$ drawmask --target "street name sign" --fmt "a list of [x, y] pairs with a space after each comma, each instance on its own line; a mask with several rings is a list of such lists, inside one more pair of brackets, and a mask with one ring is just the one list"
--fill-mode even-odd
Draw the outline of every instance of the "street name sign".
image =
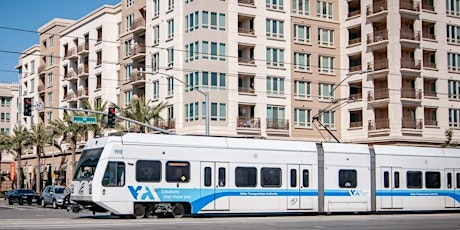
[[73, 123], [82, 124], [96, 124], [97, 120], [96, 122], [96, 117], [91, 117], [77, 116], [73, 116]]

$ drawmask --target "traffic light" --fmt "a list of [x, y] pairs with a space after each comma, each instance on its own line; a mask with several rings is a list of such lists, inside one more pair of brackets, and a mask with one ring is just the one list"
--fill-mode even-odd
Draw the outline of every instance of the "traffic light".
[[26, 116], [31, 116], [32, 114], [32, 99], [30, 98], [24, 98], [24, 108], [23, 115]]
[[110, 107], [109, 109], [108, 107], [107, 123], [107, 124], [109, 127], [113, 127], [115, 125], [116, 119], [116, 115], [115, 113], [116, 111], [114, 107]]

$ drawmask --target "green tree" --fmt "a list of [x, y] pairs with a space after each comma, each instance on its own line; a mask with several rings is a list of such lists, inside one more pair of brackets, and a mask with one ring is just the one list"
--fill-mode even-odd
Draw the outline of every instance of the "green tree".
[[[89, 116], [92, 116], [96, 118], [96, 124], [87, 125], [88, 131], [92, 131], [93, 137], [101, 136], [103, 133], [105, 129], [109, 128], [107, 125], [107, 116], [106, 116], [102, 114], [89, 114]], [[107, 103], [108, 102], [103, 102], [100, 100], [94, 100], [92, 104], [88, 101], [84, 101], [84, 105], [85, 109], [96, 111], [100, 111], [102, 112], [106, 111]], [[86, 116], [86, 114], [82, 113], [81, 115], [79, 112], [79, 115]]]
[[[165, 102], [161, 102], [154, 106], [151, 106], [152, 101], [146, 101], [144, 97], [140, 97], [138, 98], [133, 98], [126, 108], [122, 108], [116, 105], [112, 104], [113, 107], [117, 108], [121, 115], [128, 118], [150, 125], [152, 121], [155, 122], [163, 120], [159, 113], [169, 105]], [[142, 133], [146, 133], [146, 127], [135, 124], [134, 126], [136, 130]]]
[[[81, 124], [77, 124], [72, 122], [72, 116], [65, 112], [64, 115], [64, 119], [55, 120], [51, 122], [51, 126], [54, 134], [62, 138], [59, 144], [66, 140], [70, 142], [71, 152], [70, 175], [72, 175], [75, 169], [76, 163], [76, 153], [78, 138], [83, 136], [87, 133], [88, 129], [87, 125]], [[76, 115], [73, 112], [72, 115]]]
[[29, 138], [27, 141], [28, 144], [36, 147], [36, 159], [37, 163], [36, 178], [36, 192], [39, 193], [41, 192], [42, 180], [42, 175], [40, 171], [40, 164], [41, 158], [43, 155], [45, 146], [49, 144], [52, 139], [52, 132], [50, 132], [50, 130], [45, 129], [44, 125], [45, 124], [41, 123], [37, 125], [33, 125], [29, 133]]
[[12, 150], [14, 153], [14, 157], [17, 162], [17, 167], [16, 165], [17, 170], [16, 177], [17, 178], [16, 182], [17, 188], [22, 188], [23, 186], [23, 182], [20, 177], [20, 172], [22, 172], [21, 161], [22, 154], [25, 147], [26, 149], [28, 144], [27, 141], [29, 137], [29, 133], [26, 128], [25, 126], [20, 125], [16, 125], [13, 129], [13, 134], [9, 139], [9, 150]]

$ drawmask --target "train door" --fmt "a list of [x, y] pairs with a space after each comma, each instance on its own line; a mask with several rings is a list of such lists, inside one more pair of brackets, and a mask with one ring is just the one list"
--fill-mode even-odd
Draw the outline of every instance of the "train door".
[[206, 205], [202, 210], [210, 210], [208, 211], [217, 210], [222, 211], [229, 210], [229, 196], [227, 195], [229, 184], [229, 162], [201, 162], [201, 186], [200, 184], [201, 192], [201, 197], [208, 196], [212, 196], [211, 202]]
[[460, 169], [445, 169], [446, 181], [446, 188], [447, 194], [451, 194], [451, 196], [449, 195], [445, 196], [445, 207], [448, 208], [456, 208], [460, 207], [460, 205], [457, 204], [455, 199], [454, 199], [456, 192], [460, 191]]
[[384, 209], [399, 209], [403, 208], [403, 197], [398, 194], [398, 190], [401, 190], [401, 183], [400, 185], [401, 178], [401, 174], [402, 168], [398, 167], [382, 167], [382, 186], [382, 195], [381, 193], [382, 207]]
[[313, 209], [313, 195], [307, 192], [310, 188], [311, 175], [311, 165], [288, 165], [287, 181], [288, 189], [288, 194], [287, 205], [289, 210], [309, 210]]

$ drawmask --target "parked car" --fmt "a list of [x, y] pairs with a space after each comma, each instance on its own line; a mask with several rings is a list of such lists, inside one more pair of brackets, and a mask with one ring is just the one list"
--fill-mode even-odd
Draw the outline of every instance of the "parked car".
[[41, 199], [41, 205], [42, 207], [46, 207], [48, 205], [52, 205], [55, 209], [60, 207], [61, 208], [67, 205], [66, 202], [66, 196], [70, 195], [69, 189], [63, 186], [54, 186], [50, 185], [52, 186], [46, 186], [43, 191]]
[[11, 205], [16, 202], [20, 203], [19, 204], [19, 205], [23, 205], [24, 203], [28, 203], [26, 204], [30, 205], [34, 202], [38, 204], [40, 204], [40, 196], [32, 190], [28, 189], [18, 189], [14, 190], [11, 190], [11, 191], [8, 196], [8, 201], [9, 205]]

